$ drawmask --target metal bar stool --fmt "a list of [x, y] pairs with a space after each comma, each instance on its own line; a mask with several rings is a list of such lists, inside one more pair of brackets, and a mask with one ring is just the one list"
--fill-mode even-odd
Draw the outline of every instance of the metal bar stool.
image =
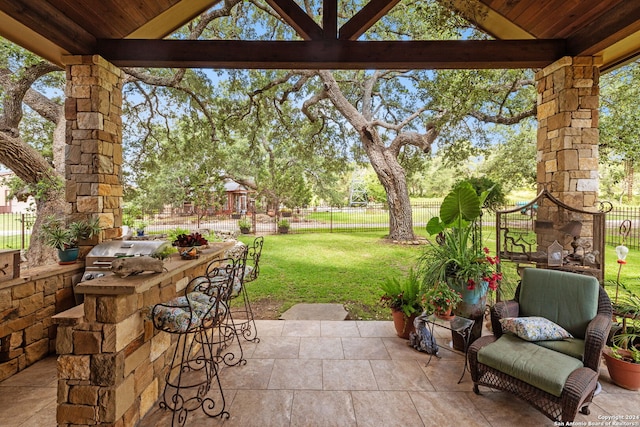
[[[233, 259], [220, 260], [215, 273], [211, 277], [203, 276], [192, 279], [185, 289], [184, 295], [163, 303], [156, 304], [151, 311], [151, 316], [155, 329], [177, 335], [176, 346], [166, 376], [166, 382], [159, 407], [173, 412], [172, 425], [184, 426], [189, 413], [200, 408], [207, 416], [229, 418], [229, 413], [225, 409], [225, 400], [219, 377], [219, 361], [217, 343], [213, 339], [215, 330], [225, 328], [226, 319], [229, 315], [228, 302], [233, 281], [240, 270], [239, 263]], [[228, 280], [225, 286], [220, 280]]]
[[243, 302], [243, 307], [235, 308], [232, 310], [236, 326], [239, 327], [239, 333], [246, 341], [258, 343], [260, 340], [257, 335], [257, 329], [247, 290], [246, 284], [255, 281], [258, 277], [260, 269], [259, 263], [264, 242], [264, 238], [260, 236], [254, 239], [252, 246], [248, 247], [246, 266], [244, 270], [244, 275], [240, 292]]
[[[229, 307], [230, 305], [229, 300], [238, 296], [242, 290], [247, 257], [247, 247], [243, 245], [235, 245], [234, 256], [225, 259], [225, 263], [228, 260], [233, 260], [234, 267], [232, 272], [217, 260], [212, 261], [207, 267], [205, 274], [211, 286], [215, 288], [224, 288], [221, 292], [227, 296], [227, 316], [224, 323], [220, 324], [218, 328], [211, 332], [210, 341], [215, 351], [215, 357], [218, 362], [222, 362], [227, 366], [235, 366], [239, 364], [245, 365], [247, 362], [244, 355], [240, 338], [239, 329], [238, 325], [235, 320], [233, 311]], [[237, 355], [236, 349], [233, 345], [234, 341], [237, 342]]]

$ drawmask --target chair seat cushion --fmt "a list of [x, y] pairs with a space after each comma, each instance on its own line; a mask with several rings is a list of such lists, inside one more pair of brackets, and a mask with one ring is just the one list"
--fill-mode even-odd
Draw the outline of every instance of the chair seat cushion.
[[567, 355], [521, 339], [512, 335], [504, 334], [496, 341], [481, 348], [478, 352], [478, 362], [518, 379], [555, 396], [560, 397], [567, 379], [574, 370], [583, 367], [583, 363], [579, 360]]
[[569, 339], [558, 341], [539, 341], [534, 343], [544, 347], [567, 355], [575, 358], [582, 361], [584, 356], [585, 346], [585, 340], [580, 339], [576, 338], [569, 338]]
[[[242, 280], [236, 276], [233, 280], [232, 290], [230, 295], [231, 299], [237, 297], [242, 289]], [[219, 275], [211, 278], [212, 286], [219, 286], [221, 285], [226, 286], [229, 280], [227, 275]]]
[[200, 327], [205, 323], [212, 321], [216, 314], [219, 316], [223, 315], [226, 310], [224, 304], [214, 307], [215, 299], [206, 294], [199, 292], [190, 292], [189, 297], [181, 296], [173, 299], [165, 303], [155, 305], [152, 310], [152, 316], [156, 327], [164, 331], [174, 333], [184, 333], [192, 331]]

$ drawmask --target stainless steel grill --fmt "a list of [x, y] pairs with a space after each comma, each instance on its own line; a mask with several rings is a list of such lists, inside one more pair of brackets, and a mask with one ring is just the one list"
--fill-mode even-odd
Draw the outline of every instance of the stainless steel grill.
[[105, 276], [112, 274], [110, 269], [112, 261], [117, 258], [148, 255], [152, 255], [163, 250], [165, 247], [170, 245], [169, 241], [159, 240], [121, 240], [105, 242], [97, 245], [87, 254], [85, 261], [85, 271], [81, 280], [82, 282]]

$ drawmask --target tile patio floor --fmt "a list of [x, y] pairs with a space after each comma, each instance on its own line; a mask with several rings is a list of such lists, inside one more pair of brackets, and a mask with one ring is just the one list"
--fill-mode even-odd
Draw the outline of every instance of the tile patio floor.
[[[376, 426], [554, 426], [552, 422], [523, 402], [505, 393], [484, 390], [481, 396], [474, 395], [469, 374], [457, 385], [464, 363], [462, 354], [448, 349], [451, 332], [436, 328], [442, 356], [426, 366], [429, 356], [408, 348], [407, 341], [396, 337], [391, 321], [330, 321], [264, 320], [258, 322], [260, 344], [244, 344], [247, 365], [222, 368], [220, 375], [231, 418], [224, 421], [203, 416], [201, 412], [189, 413], [187, 426], [277, 426]], [[0, 383], [0, 426], [32, 427], [55, 426], [56, 390], [55, 357], [51, 357]], [[606, 415], [640, 415], [640, 392], [630, 392], [612, 384], [603, 365], [600, 379], [603, 390], [592, 402], [590, 416], [579, 415], [575, 422], [598, 423]], [[170, 413], [155, 408], [136, 425], [140, 427], [170, 426]]]

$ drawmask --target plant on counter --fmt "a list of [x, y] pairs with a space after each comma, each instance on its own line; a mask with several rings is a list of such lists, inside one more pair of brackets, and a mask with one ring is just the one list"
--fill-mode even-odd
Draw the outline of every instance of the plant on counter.
[[45, 239], [45, 244], [51, 247], [61, 250], [72, 248], [77, 248], [79, 240], [87, 240], [98, 234], [101, 230], [99, 223], [99, 219], [96, 218], [88, 221], [84, 220], [66, 223], [64, 219], [52, 215], [45, 218], [42, 227], [43, 235]]
[[76, 221], [67, 223], [63, 218], [52, 215], [45, 218], [42, 225], [42, 233], [45, 244], [58, 250], [59, 264], [68, 264], [76, 262], [79, 255], [79, 250], [78, 243], [82, 240], [87, 240], [100, 233], [101, 229], [98, 219]]
[[173, 241], [173, 246], [182, 247], [182, 248], [189, 247], [199, 247], [204, 246], [208, 244], [208, 240], [201, 235], [202, 234], [195, 232], [197, 233], [185, 234], [181, 234], [176, 237], [176, 240]]
[[172, 254], [177, 252], [177, 250], [175, 247], [166, 245], [161, 251], [153, 253], [151, 257], [159, 259], [163, 261], [171, 256]]

